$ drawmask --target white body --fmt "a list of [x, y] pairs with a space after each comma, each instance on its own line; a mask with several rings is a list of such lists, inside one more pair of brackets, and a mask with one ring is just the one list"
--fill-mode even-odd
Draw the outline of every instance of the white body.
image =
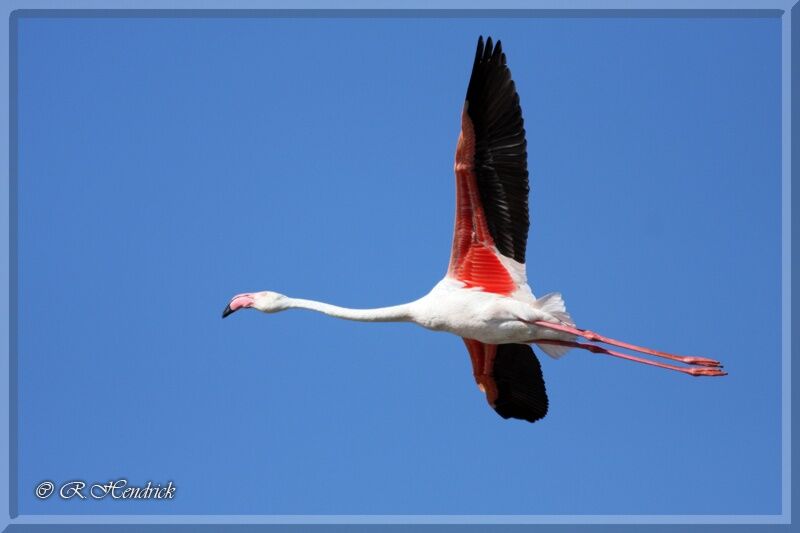
[[[531, 323], [538, 321], [571, 324], [559, 294], [550, 294], [538, 300], [534, 297], [527, 284], [522, 285], [509, 297], [483, 291], [478, 288], [467, 288], [463, 282], [447, 277], [442, 280], [425, 296], [409, 304], [412, 321], [428, 329], [449, 332], [465, 338], [477, 340], [486, 344], [527, 343], [541, 339], [573, 340], [574, 336], [539, 327]], [[545, 352], [562, 352], [559, 346], [543, 345]]]

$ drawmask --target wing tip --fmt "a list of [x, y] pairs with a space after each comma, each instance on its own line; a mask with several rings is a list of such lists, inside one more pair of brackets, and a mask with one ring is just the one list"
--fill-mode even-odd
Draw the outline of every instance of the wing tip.
[[505, 55], [502, 46], [502, 41], [498, 40], [494, 42], [491, 36], [487, 36], [484, 42], [484, 35], [479, 35], [478, 39], [474, 64], [476, 65], [489, 62], [498, 62], [502, 65], [505, 65]]
[[[506, 56], [503, 50], [501, 40], [494, 42], [491, 36], [487, 36], [485, 40], [483, 36], [479, 34], [467, 95], [468, 101], [472, 88], [477, 89], [474, 84], [482, 85], [488, 77], [492, 76], [491, 72], [505, 72], [505, 75], [509, 77]], [[482, 83], [477, 83], [479, 79]]]
[[505, 344], [498, 345], [493, 367], [493, 375], [498, 394], [495, 404], [493, 408], [503, 419], [514, 418], [533, 423], [546, 417], [549, 410], [549, 401], [540, 363], [535, 353], [529, 345], [519, 344]]

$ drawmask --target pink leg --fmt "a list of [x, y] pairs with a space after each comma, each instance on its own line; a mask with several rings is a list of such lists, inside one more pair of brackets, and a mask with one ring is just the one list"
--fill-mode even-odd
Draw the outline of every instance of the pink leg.
[[554, 323], [542, 321], [537, 321], [533, 323], [538, 326], [571, 334], [584, 338], [590, 341], [600, 342], [655, 356], [677, 361], [684, 363], [709, 367], [722, 367], [721, 363], [715, 360], [703, 357], [677, 355], [642, 347], [613, 339], [603, 336], [591, 331]]
[[590, 351], [594, 353], [600, 353], [666, 369], [677, 371], [694, 376], [724, 376], [728, 374], [719, 368], [690, 367], [686, 368], [641, 358], [607, 349], [597, 345], [572, 341], [552, 340], [538, 340], [530, 341], [539, 344], [550, 344], [573, 347]]

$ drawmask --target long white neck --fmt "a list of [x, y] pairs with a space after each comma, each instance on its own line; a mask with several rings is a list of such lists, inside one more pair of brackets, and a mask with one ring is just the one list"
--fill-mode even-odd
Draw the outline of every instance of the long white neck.
[[413, 302], [394, 306], [369, 309], [354, 309], [341, 307], [317, 301], [297, 298], [287, 298], [287, 307], [306, 309], [320, 312], [333, 317], [356, 321], [373, 322], [404, 322], [413, 321], [412, 306]]

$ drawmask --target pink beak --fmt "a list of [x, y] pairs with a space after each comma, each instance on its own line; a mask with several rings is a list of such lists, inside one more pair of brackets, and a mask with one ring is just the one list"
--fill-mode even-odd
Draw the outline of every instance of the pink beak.
[[248, 308], [253, 306], [254, 300], [252, 294], [246, 293], [244, 294], [240, 294], [234, 297], [224, 310], [222, 314], [222, 318], [224, 318], [236, 311], [243, 308]]

